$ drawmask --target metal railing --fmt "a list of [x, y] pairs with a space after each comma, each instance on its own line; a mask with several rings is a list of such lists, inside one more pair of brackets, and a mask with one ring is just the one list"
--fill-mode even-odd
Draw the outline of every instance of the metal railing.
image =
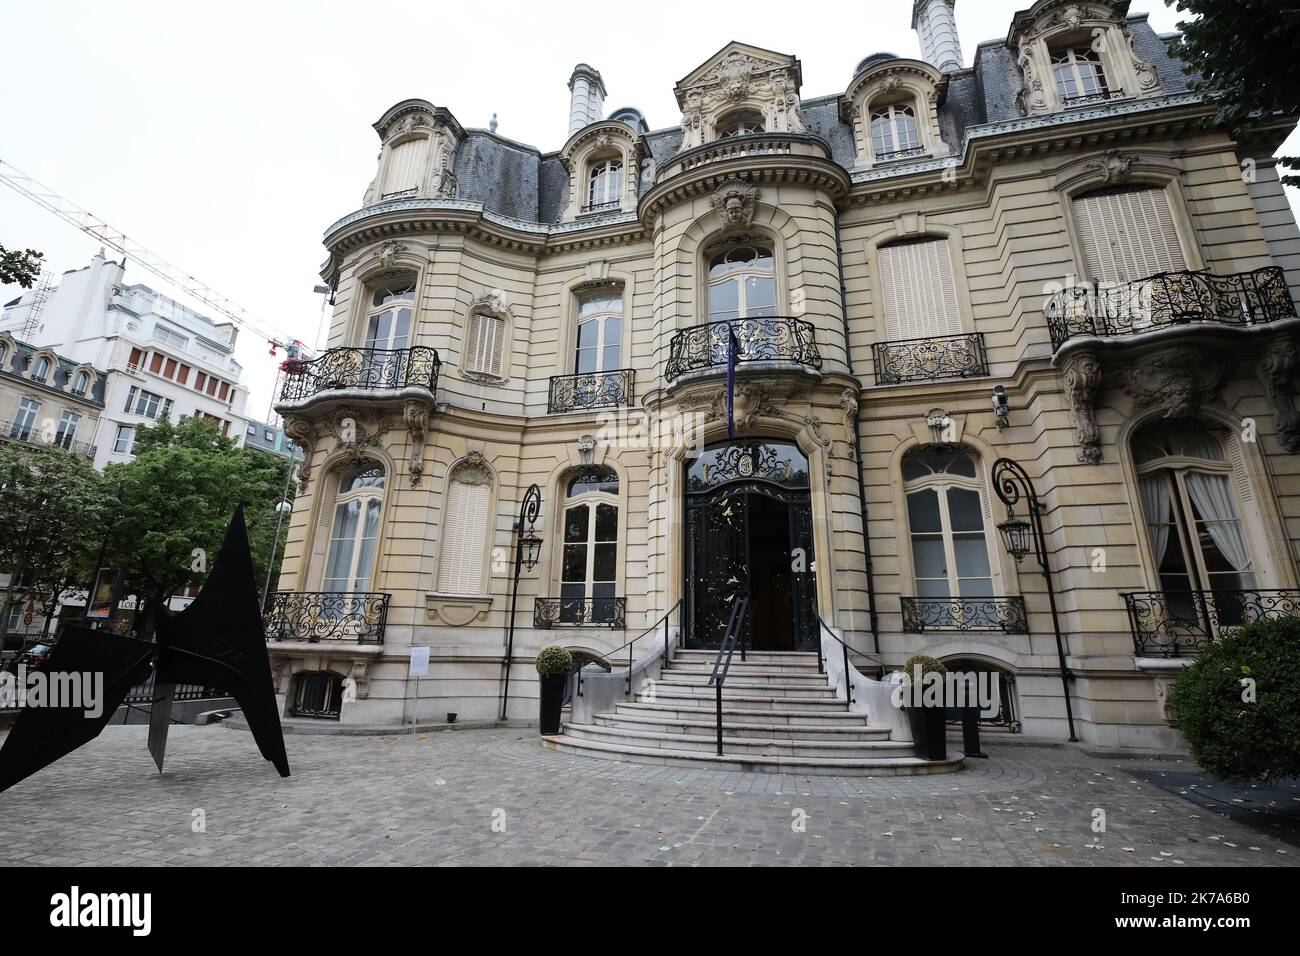
[[1067, 108], [1124, 98], [1128, 95], [1122, 89], [1114, 90], [1104, 88], [1095, 92], [1081, 93], [1070, 95], [1061, 95], [1062, 105]]
[[293, 360], [285, 364], [285, 376], [280, 401], [300, 401], [328, 391], [348, 389], [378, 390], [421, 387], [435, 394], [441, 364], [436, 349], [417, 346], [406, 349], [388, 350], [369, 348], [334, 348], [311, 360]]
[[904, 633], [923, 633], [934, 630], [951, 631], [999, 631], [1018, 634], [1028, 633], [1026, 606], [1021, 596], [982, 598], [927, 598], [901, 597], [903, 628]]
[[883, 163], [918, 157], [927, 155], [928, 151], [924, 146], [911, 147], [884, 151], [875, 154], [875, 159], [877, 163]]
[[1243, 625], [1262, 620], [1275, 620], [1300, 616], [1300, 590], [1237, 590], [1138, 592], [1125, 594], [1136, 654], [1142, 656], [1176, 657], [1195, 654], [1215, 639]]
[[392, 594], [375, 592], [298, 592], [280, 591], [272, 594], [264, 613], [264, 626], [267, 641], [316, 643], [341, 642], [364, 644], [383, 644], [387, 614]]
[[[668, 669], [671, 655], [669, 622], [673, 613], [680, 612], [685, 603], [680, 599], [651, 625], [629, 641], [605, 655], [608, 662], [627, 650], [627, 694], [632, 694], [632, 685], [634, 661], [634, 644], [662, 628], [664, 653], [662, 669]], [[582, 697], [582, 679], [581, 668], [576, 668], [573, 680], [574, 684], [570, 697]], [[682, 637], [682, 627], [679, 613], [679, 644]], [[593, 662], [589, 660], [584, 662], [583, 666]], [[607, 666], [606, 670], [613, 669]]]
[[681, 330], [671, 338], [664, 376], [669, 383], [687, 372], [713, 368], [726, 369], [728, 360], [728, 328], [734, 333], [737, 341], [737, 362], [741, 364], [753, 362], [789, 362], [815, 369], [821, 369], [822, 359], [816, 346], [814, 325], [810, 322], [792, 317], [753, 317], [708, 323]]
[[21, 425], [16, 422], [0, 421], [0, 442], [13, 441], [33, 448], [51, 446], [59, 447], [69, 452], [93, 458], [97, 447], [89, 443], [72, 440], [57, 435], [47, 440], [42, 431], [33, 425]]
[[601, 408], [630, 406], [634, 399], [634, 370], [630, 369], [552, 376], [550, 380], [548, 411], [554, 413]]
[[708, 680], [708, 686], [715, 687], [716, 737], [716, 749], [718, 757], [723, 755], [722, 691], [736, 646], [740, 645], [742, 661], [745, 661], [745, 644], [744, 640], [745, 622], [748, 613], [749, 597], [745, 595], [739, 597], [732, 606], [724, 634]]
[[587, 204], [581, 207], [580, 214], [589, 214], [617, 210], [621, 208], [621, 200], [612, 200], [607, 202]]
[[602, 598], [550, 598], [538, 597], [534, 605], [534, 627], [548, 629], [560, 626], [607, 626], [613, 629], [625, 627], [626, 597]]
[[1220, 276], [1205, 272], [1187, 271], [1158, 274], [1138, 281], [1111, 285], [1084, 284], [1063, 290], [1049, 297], [1044, 310], [1054, 348], [1058, 349], [1070, 339], [1083, 336], [1108, 337], [1130, 335], [1166, 327], [1203, 323], [1244, 327], [1298, 316], [1296, 306], [1291, 297], [1283, 269], [1273, 266], [1249, 272]]
[[[853, 693], [853, 685], [850, 675], [849, 648], [847, 644], [836, 635], [818, 613], [816, 616], [820, 630], [830, 636], [841, 646], [843, 658], [842, 662], [846, 696], [847, 702], [851, 705], [856, 702]], [[822, 649], [822, 644], [819, 633], [817, 642], [818, 668], [819, 673], [825, 674], [825, 664]]]
[[968, 333], [958, 335], [879, 342], [873, 345], [876, 380], [878, 385], [890, 385], [950, 378], [986, 377], [989, 373], [983, 333]]

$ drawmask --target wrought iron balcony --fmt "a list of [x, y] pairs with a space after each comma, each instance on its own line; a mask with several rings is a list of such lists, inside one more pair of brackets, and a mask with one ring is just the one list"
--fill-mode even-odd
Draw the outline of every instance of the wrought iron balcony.
[[534, 627], [547, 629], [557, 627], [580, 626], [606, 626], [615, 629], [625, 627], [625, 597], [609, 598], [537, 598], [534, 607]]
[[1051, 295], [1044, 309], [1054, 348], [1059, 349], [1067, 340], [1084, 336], [1107, 337], [1131, 335], [1167, 327], [1201, 323], [1245, 327], [1297, 316], [1296, 306], [1291, 297], [1282, 268], [1268, 267], [1255, 271], [1223, 276], [1191, 271], [1159, 274], [1139, 281], [1107, 286], [1079, 285]]
[[1113, 90], [1104, 88], [1093, 92], [1088, 92], [1071, 95], [1062, 95], [1062, 105], [1066, 108], [1070, 108], [1125, 98], [1127, 95], [1123, 89]]
[[387, 593], [361, 592], [293, 592], [281, 591], [273, 594], [264, 614], [264, 626], [267, 640], [273, 642], [382, 644], [391, 595]]
[[1198, 591], [1136, 592], [1124, 594], [1137, 656], [1168, 657], [1193, 656], [1211, 641], [1240, 626], [1262, 620], [1273, 620], [1300, 616], [1300, 590], [1216, 590]]
[[611, 212], [618, 211], [621, 207], [621, 200], [614, 200], [605, 202], [582, 205], [580, 214], [585, 215], [606, 212]]
[[72, 440], [56, 435], [48, 441], [41, 430], [32, 425], [25, 425], [15, 422], [0, 421], [0, 444], [11, 441], [34, 448], [54, 445], [72, 453], [92, 458], [96, 455], [96, 446], [89, 443]]
[[1028, 633], [1027, 617], [1023, 598], [1014, 596], [997, 598], [928, 598], [902, 597], [903, 632], [908, 633], [924, 633], [928, 631], [999, 631], [1016, 634]]
[[630, 369], [557, 376], [551, 376], [548, 409], [550, 413], [578, 411], [589, 409], [630, 406], [634, 399], [634, 370]]
[[433, 348], [418, 346], [399, 350], [385, 350], [369, 348], [333, 348], [315, 359], [291, 361], [285, 364], [285, 376], [280, 398], [283, 402], [297, 402], [331, 391], [348, 389], [388, 390], [418, 387], [435, 394], [441, 361]]
[[676, 333], [670, 341], [669, 358], [665, 368], [665, 379], [670, 382], [689, 372], [712, 369], [726, 370], [728, 358], [728, 326], [735, 333], [738, 346], [737, 363], [766, 362], [782, 362], [793, 363], [812, 369], [820, 369], [822, 361], [815, 342], [814, 326], [810, 322], [793, 317], [774, 317], [747, 318], [715, 322], [688, 328]]
[[885, 163], [920, 157], [927, 155], [929, 151], [923, 147], [911, 147], [892, 150], [882, 151], [875, 154], [875, 162], [880, 163]]
[[950, 336], [889, 341], [873, 344], [877, 385], [890, 385], [950, 378], [965, 378], [989, 375], [983, 333], [970, 333]]

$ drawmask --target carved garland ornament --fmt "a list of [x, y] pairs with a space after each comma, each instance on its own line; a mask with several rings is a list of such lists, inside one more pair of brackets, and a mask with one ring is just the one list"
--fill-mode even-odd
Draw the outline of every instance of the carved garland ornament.
[[1140, 407], [1159, 406], [1164, 410], [1164, 419], [1187, 420], [1195, 418], [1202, 404], [1211, 399], [1217, 390], [1224, 368], [1224, 359], [1220, 353], [1193, 346], [1182, 346], [1136, 364], [1130, 373], [1130, 379], [1124, 389]]
[[1065, 389], [1075, 426], [1078, 449], [1077, 456], [1079, 461], [1090, 464], [1099, 464], [1102, 460], [1099, 430], [1096, 419], [1095, 408], [1096, 395], [1101, 382], [1101, 364], [1093, 353], [1082, 353], [1074, 356], [1066, 363], [1064, 371]]

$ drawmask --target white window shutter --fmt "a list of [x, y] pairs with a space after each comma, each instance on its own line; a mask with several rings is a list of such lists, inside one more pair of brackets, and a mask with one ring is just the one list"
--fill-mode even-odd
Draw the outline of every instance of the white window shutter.
[[421, 136], [404, 142], [391, 149], [383, 194], [388, 195], [417, 188], [426, 165], [429, 147], [429, 138]]
[[1164, 189], [1140, 188], [1101, 192], [1079, 198], [1074, 203], [1079, 241], [1082, 247], [1087, 278], [1104, 283], [1114, 283], [1141, 280], [1160, 273], [1185, 270], [1187, 265], [1178, 237], [1172, 210]]
[[438, 592], [452, 594], [482, 594], [482, 562], [485, 542], [488, 535], [487, 523], [490, 488], [487, 484], [473, 484], [453, 480], [449, 487], [444, 514], [438, 581]]
[[950, 246], [944, 238], [886, 246], [880, 250], [881, 293], [886, 319], [886, 338], [891, 341], [959, 334], [962, 329], [955, 287]]
[[470, 316], [467, 329], [465, 352], [465, 368], [470, 371], [494, 375], [502, 375], [505, 343], [505, 320], [497, 316], [476, 312]]

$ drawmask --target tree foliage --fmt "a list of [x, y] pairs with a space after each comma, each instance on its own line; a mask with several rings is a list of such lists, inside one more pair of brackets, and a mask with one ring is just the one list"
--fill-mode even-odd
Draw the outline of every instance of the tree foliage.
[[16, 283], [24, 289], [30, 289], [40, 274], [43, 253], [31, 249], [23, 250], [9, 250], [0, 244], [0, 284]]

